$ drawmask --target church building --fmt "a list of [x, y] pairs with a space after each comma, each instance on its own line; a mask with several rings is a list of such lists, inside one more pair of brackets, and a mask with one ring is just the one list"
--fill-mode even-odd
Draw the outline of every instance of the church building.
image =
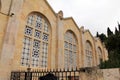
[[63, 14], [64, 15], [62, 11], [60, 11], [57, 13], [52, 9], [47, 0], [0, 0], [0, 80], [9, 80], [11, 72], [11, 71], [16, 70], [25, 70], [29, 67], [32, 69], [47, 69], [66, 68], [64, 69], [70, 68], [74, 68], [79, 67], [77, 68], [88, 67], [94, 67], [99, 65], [101, 61], [109, 60], [108, 59], [108, 53], [106, 48], [99, 38], [93, 37], [89, 30], [83, 28], [85, 27], [81, 26], [78, 26], [72, 17], [63, 17]]

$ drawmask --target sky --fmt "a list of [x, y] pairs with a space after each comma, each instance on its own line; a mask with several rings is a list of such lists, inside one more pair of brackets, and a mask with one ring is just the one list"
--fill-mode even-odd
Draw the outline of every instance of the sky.
[[103, 33], [107, 34], [107, 27], [109, 27], [113, 32], [116, 26], [117, 28], [117, 24], [118, 20], [120, 23], [120, 0], [47, 0], [55, 12], [57, 13], [61, 10], [63, 11], [64, 17], [73, 17], [75, 21], [79, 27], [84, 26], [85, 29], [89, 29], [93, 36], [97, 35], [96, 34], [96, 32]]

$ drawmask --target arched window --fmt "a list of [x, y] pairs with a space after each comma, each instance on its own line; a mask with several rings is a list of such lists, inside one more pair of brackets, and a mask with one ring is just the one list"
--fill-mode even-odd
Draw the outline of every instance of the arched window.
[[92, 57], [93, 59], [92, 52], [92, 46], [90, 42], [88, 41], [86, 41], [86, 62], [87, 66], [86, 64], [87, 67], [92, 67]]
[[49, 24], [46, 18], [43, 16], [37, 13], [32, 13], [34, 14], [29, 15], [26, 23], [24, 34], [23, 47], [22, 52], [21, 65], [24, 66], [40, 67], [47, 67], [48, 61], [48, 53], [49, 37], [50, 32], [49, 25]]
[[64, 64], [65, 68], [73, 68], [77, 66], [77, 42], [75, 36], [72, 31], [68, 31], [65, 33], [64, 40]]
[[97, 50], [98, 55], [99, 65], [102, 61], [102, 51], [100, 47], [98, 47]]

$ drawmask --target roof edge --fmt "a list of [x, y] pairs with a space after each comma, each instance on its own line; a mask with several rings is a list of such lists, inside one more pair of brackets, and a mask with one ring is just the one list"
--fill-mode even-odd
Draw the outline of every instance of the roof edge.
[[76, 26], [78, 30], [80, 30], [79, 26], [78, 26], [73, 17], [65, 17], [67, 18], [63, 18], [63, 20], [70, 20], [71, 19]]
[[57, 18], [57, 15], [53, 9], [50, 5], [47, 0], [44, 0], [48, 6], [54, 14]]
[[89, 30], [90, 29], [87, 29], [83, 32], [87, 33], [85, 32], [89, 32], [89, 33], [93, 39], [94, 41], [95, 39], [93, 38], [95, 38], [91, 33]]

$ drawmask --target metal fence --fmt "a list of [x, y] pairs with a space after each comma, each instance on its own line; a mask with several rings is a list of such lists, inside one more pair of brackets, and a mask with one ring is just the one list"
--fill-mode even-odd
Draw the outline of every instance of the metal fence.
[[57, 80], [80, 80], [80, 76], [79, 75], [81, 71], [84, 71], [84, 69], [80, 69], [76, 68], [77, 69], [60, 69], [46, 70], [37, 70], [29, 71], [31, 70], [25, 71], [13, 71], [11, 72], [11, 76], [10, 80], [41, 80], [39, 79], [41, 76], [45, 76], [45, 75], [50, 73], [57, 77]]

